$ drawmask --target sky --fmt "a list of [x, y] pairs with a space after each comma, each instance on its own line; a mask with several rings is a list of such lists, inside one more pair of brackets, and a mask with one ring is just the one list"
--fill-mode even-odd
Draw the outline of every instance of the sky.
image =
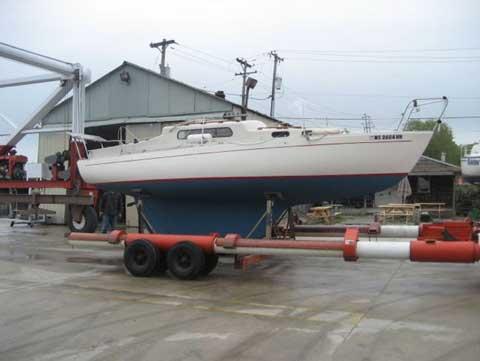
[[[272, 74], [272, 60], [267, 53], [274, 49], [285, 60], [279, 64], [278, 75], [282, 77], [282, 88], [277, 95], [276, 116], [297, 124], [320, 126], [330, 125], [349, 128], [353, 131], [362, 131], [361, 118], [364, 113], [370, 115], [377, 130], [394, 129], [407, 103], [413, 98], [449, 96], [449, 105], [445, 117], [463, 117], [445, 120], [453, 129], [456, 141], [463, 144], [476, 141], [480, 136], [480, 26], [478, 19], [480, 4], [479, 0], [395, 0], [352, 0], [240, 1], [220, 0], [132, 1], [110, 0], [95, 1], [37, 0], [0, 0], [0, 41], [71, 62], [78, 62], [91, 70], [94, 81], [126, 60], [158, 71], [159, 52], [149, 47], [149, 43], [172, 38], [178, 43], [167, 50], [167, 60], [173, 78], [209, 91], [224, 90], [231, 101], [240, 102], [241, 79], [233, 74], [241, 70], [235, 59], [240, 56], [253, 64], [258, 85], [251, 93], [250, 107], [268, 113]], [[1, 118], [6, 117], [19, 125], [41, 103], [54, 88], [56, 84], [43, 84], [0, 89], [0, 134], [11, 131]], [[44, 71], [0, 59], [0, 79], [44, 73]], [[28, 136], [19, 145], [19, 150], [34, 159], [37, 145], [35, 136]], [[422, 108], [418, 116], [431, 116], [439, 111], [438, 105], [429, 109]]]

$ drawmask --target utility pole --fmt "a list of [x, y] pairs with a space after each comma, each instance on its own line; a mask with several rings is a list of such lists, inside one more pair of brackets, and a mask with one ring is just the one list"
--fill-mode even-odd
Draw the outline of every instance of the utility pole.
[[284, 59], [278, 56], [277, 52], [272, 50], [269, 54], [270, 57], [273, 57], [274, 61], [273, 73], [272, 84], [271, 99], [271, 103], [270, 116], [274, 118], [275, 108], [275, 98], [276, 84], [277, 76], [276, 78], [277, 70], [277, 64], [283, 61], [284, 61]]
[[[253, 65], [248, 63], [246, 59], [240, 58], [236, 58], [236, 61], [240, 64], [242, 68], [242, 72], [236, 73], [235, 72], [235, 76], [242, 76], [243, 80], [242, 81], [242, 104], [243, 114], [246, 114], [247, 109], [246, 108], [247, 103], [246, 94], [246, 85], [247, 77], [248, 75], [257, 73], [257, 71], [254, 71], [248, 72], [248, 68], [252, 68]], [[241, 119], [245, 119], [245, 115], [243, 115]]]
[[175, 40], [166, 40], [165, 38], [160, 42], [154, 43], [150, 43], [150, 47], [153, 48], [157, 48], [161, 53], [160, 75], [164, 76], [168, 77], [167, 70], [165, 63], [166, 51], [169, 45], [174, 44], [176, 44]]
[[370, 116], [365, 113], [364, 113], [362, 117], [362, 125], [365, 133], [371, 133], [371, 131], [374, 127], [373, 123]]

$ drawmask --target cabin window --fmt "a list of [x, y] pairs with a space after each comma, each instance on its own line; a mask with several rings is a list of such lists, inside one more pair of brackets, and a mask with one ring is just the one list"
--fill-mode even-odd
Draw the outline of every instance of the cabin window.
[[467, 157], [467, 161], [468, 165], [472, 165], [476, 166], [480, 165], [480, 158], [476, 157], [478, 158], [469, 157], [468, 159]]
[[[211, 134], [212, 138], [214, 138], [231, 137], [233, 134], [233, 130], [232, 132], [231, 128], [226, 127], [222, 127], [220, 128], [204, 128], [203, 130], [203, 134]], [[194, 134], [202, 134], [202, 129], [200, 128], [201, 129], [196, 129], [180, 130], [177, 134], [177, 138], [181, 140], [187, 139], [188, 136]]]
[[271, 134], [273, 138], [288, 137], [290, 135], [289, 131], [274, 131], [276, 132], [272, 132]]
[[230, 137], [234, 134], [233, 133], [231, 129], [232, 128], [223, 127], [221, 128], [214, 128], [215, 132], [215, 136], [214, 134], [213, 137]]

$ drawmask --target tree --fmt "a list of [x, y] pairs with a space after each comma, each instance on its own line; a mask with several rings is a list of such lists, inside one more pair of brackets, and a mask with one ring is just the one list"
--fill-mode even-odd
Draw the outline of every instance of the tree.
[[449, 126], [443, 123], [436, 127], [437, 122], [433, 120], [428, 120], [424, 121], [420, 120], [410, 121], [406, 128], [409, 131], [420, 131], [435, 130], [431, 140], [424, 153], [425, 156], [441, 160], [442, 153], [446, 153], [446, 161], [456, 165], [460, 165], [461, 151], [461, 147], [455, 143], [452, 130]]

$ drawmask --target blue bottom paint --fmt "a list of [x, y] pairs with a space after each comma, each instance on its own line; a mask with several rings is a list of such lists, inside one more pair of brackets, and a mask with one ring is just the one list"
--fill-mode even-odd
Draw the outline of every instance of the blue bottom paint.
[[[310, 178], [197, 180], [167, 182], [155, 182], [106, 184], [100, 187], [126, 193], [142, 193], [145, 214], [157, 233], [204, 234], [217, 232], [223, 235], [227, 233], [238, 233], [245, 237], [265, 211], [265, 193], [281, 193], [284, 199], [275, 202], [274, 216], [278, 216], [289, 206], [298, 204], [354, 198], [384, 190], [400, 181], [404, 175], [394, 175], [374, 176], [359, 176], [326, 177]], [[263, 237], [265, 228], [263, 222], [252, 236]]]
[[[207, 234], [216, 232], [222, 235], [229, 233], [237, 233], [245, 237], [248, 235], [254, 226], [265, 212], [265, 201], [241, 202], [222, 202], [179, 200], [165, 200], [153, 198], [144, 200], [144, 212], [147, 218], [151, 222], [156, 233], [197, 234]], [[278, 218], [287, 207], [285, 203], [275, 202], [273, 215], [274, 219]], [[265, 236], [265, 223], [264, 220], [250, 236], [260, 238]]]

